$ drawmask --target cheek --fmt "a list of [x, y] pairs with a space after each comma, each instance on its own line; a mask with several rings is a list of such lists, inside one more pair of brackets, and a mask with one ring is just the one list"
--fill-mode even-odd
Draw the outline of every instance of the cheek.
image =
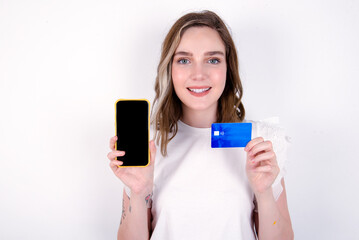
[[179, 83], [183, 81], [184, 81], [184, 80], [186, 76], [186, 72], [182, 69], [177, 67], [172, 67], [172, 77], [174, 82]]
[[183, 85], [185, 81], [185, 76], [184, 72], [179, 69], [175, 67], [172, 67], [172, 78], [174, 89], [177, 95], [178, 96], [180, 92], [183, 87]]
[[218, 86], [223, 88], [223, 90], [226, 82], [226, 68], [222, 68], [220, 69], [216, 69], [218, 70], [212, 73], [212, 77], [213, 81], [215, 81]]
[[184, 91], [184, 86], [188, 77], [188, 70], [182, 67], [172, 67], [172, 79], [175, 90], [177, 94], [177, 96], [179, 92]]

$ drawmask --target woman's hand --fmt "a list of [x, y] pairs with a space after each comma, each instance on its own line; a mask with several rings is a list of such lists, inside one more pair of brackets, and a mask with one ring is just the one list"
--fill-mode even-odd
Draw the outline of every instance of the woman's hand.
[[277, 163], [276, 156], [273, 150], [272, 141], [265, 141], [262, 137], [258, 137], [251, 140], [244, 149], [247, 153], [246, 171], [249, 182], [253, 191], [256, 195], [264, 193], [270, 189], [274, 181], [278, 175], [280, 170]]
[[125, 168], [117, 167], [123, 164], [123, 162], [116, 160], [116, 157], [125, 155], [125, 151], [117, 151], [115, 148], [115, 143], [117, 140], [117, 136], [113, 136], [110, 141], [110, 148], [112, 151], [108, 153], [108, 158], [111, 162], [110, 161], [110, 166], [112, 170], [119, 179], [127, 186], [131, 189], [131, 192], [140, 195], [146, 196], [152, 192], [153, 187], [154, 165], [155, 156], [156, 152], [156, 148], [153, 140], [150, 143], [150, 164], [145, 167], [127, 167]]

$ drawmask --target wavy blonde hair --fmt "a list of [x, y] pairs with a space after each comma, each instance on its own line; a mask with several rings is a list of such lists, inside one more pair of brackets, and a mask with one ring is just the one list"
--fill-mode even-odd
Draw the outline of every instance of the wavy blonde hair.
[[152, 108], [152, 119], [151, 124], [154, 125], [156, 130], [155, 137], [157, 145], [160, 143], [162, 155], [167, 156], [167, 145], [174, 137], [178, 130], [177, 122], [180, 118], [182, 114], [182, 107], [180, 99], [176, 95], [173, 85], [171, 71], [172, 73], [172, 65], [173, 57], [183, 35], [186, 30], [191, 27], [210, 27], [218, 32], [225, 46], [226, 52], [227, 71], [225, 88], [221, 96], [218, 101], [217, 118], [217, 122], [242, 122], [245, 116], [245, 110], [241, 100], [243, 93], [242, 84], [239, 76], [238, 67], [238, 60], [235, 46], [231, 36], [225, 24], [219, 16], [212, 11], [204, 10], [206, 11], [188, 13], [176, 21], [170, 30], [165, 39], [162, 46], [162, 51], [160, 61], [157, 70], [157, 75], [155, 85], [155, 97]]

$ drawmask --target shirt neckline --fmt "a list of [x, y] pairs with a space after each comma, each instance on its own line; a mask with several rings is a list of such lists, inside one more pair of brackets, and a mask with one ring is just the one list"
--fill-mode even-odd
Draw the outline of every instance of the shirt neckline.
[[187, 132], [199, 134], [210, 134], [211, 132], [211, 128], [201, 128], [193, 127], [185, 123], [180, 120], [178, 120], [178, 129], [179, 131], [183, 129], [184, 132]]

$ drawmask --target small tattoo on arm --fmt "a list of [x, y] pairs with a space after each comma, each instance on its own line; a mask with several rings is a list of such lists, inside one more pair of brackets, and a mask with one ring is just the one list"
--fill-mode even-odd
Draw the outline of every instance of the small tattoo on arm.
[[153, 192], [149, 194], [145, 197], [145, 200], [147, 206], [150, 202], [151, 203]]
[[130, 198], [131, 197], [127, 196], [129, 201], [129, 212], [131, 212], [131, 203]]
[[124, 200], [123, 198], [122, 207], [122, 213], [120, 225], [121, 225], [123, 220], [125, 219], [126, 215], [124, 205]]

